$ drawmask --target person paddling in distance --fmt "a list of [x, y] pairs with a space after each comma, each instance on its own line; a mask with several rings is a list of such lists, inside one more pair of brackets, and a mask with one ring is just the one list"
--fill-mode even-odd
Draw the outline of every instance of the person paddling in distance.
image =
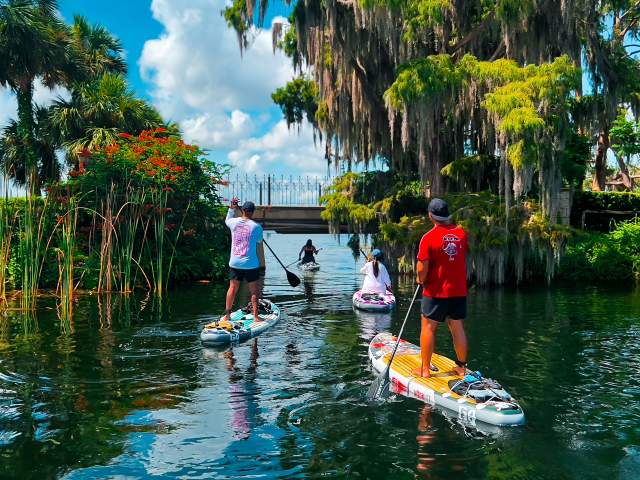
[[385, 266], [382, 262], [382, 252], [378, 249], [374, 249], [369, 257], [366, 261], [365, 265], [361, 268], [360, 272], [365, 275], [364, 281], [361, 289], [362, 293], [371, 293], [384, 294], [388, 291], [391, 291], [391, 281], [387, 270]]
[[226, 298], [226, 307], [223, 321], [227, 323], [230, 319], [230, 314], [241, 282], [246, 281], [249, 288], [254, 318], [258, 320], [258, 297], [261, 293], [259, 278], [261, 264], [260, 257], [264, 258], [263, 245], [263, 231], [262, 226], [252, 220], [255, 210], [255, 204], [249, 201], [244, 203], [241, 209], [242, 216], [235, 218], [235, 211], [238, 207], [238, 199], [234, 197], [228, 211], [225, 223], [231, 231], [232, 236], [229, 277], [230, 283]]
[[446, 321], [452, 336], [457, 359], [454, 371], [457, 375], [464, 376], [466, 371], [468, 348], [463, 322], [467, 313], [467, 275], [466, 258], [468, 250], [468, 240], [464, 229], [451, 223], [451, 218], [447, 204], [443, 199], [434, 198], [430, 203], [428, 209], [429, 218], [435, 226], [421, 238], [417, 260], [417, 283], [423, 286], [423, 295], [421, 309], [421, 332], [420, 341], [422, 366], [412, 372], [415, 376], [427, 378], [431, 376], [430, 370], [431, 360], [435, 347], [435, 335], [439, 324]]
[[[315, 259], [314, 255], [317, 255], [319, 251], [313, 244], [312, 240], [308, 239], [305, 245], [304, 245], [299, 253], [299, 260], [301, 264], [311, 263], [315, 263]], [[303, 256], [304, 253], [304, 258]]]

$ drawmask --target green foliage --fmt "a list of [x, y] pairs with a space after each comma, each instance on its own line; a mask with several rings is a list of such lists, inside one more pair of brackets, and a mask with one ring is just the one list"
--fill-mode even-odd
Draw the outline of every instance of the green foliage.
[[463, 69], [456, 65], [451, 56], [443, 54], [441, 55], [433, 55], [413, 61], [401, 67], [395, 81], [384, 94], [385, 101], [395, 110], [402, 110], [404, 106], [417, 101], [435, 97], [446, 91], [453, 91], [460, 87], [465, 77]]
[[294, 24], [291, 24], [289, 28], [286, 31], [282, 39], [277, 46], [284, 52], [287, 57], [291, 58], [294, 65], [298, 64], [300, 60], [300, 55], [298, 47], [298, 43], [296, 30]]
[[583, 233], [570, 242], [561, 263], [560, 278], [565, 280], [607, 284], [614, 282], [619, 283], [627, 283], [640, 280], [640, 222], [635, 220], [621, 223], [611, 233], [603, 234]]
[[[203, 158], [203, 152], [197, 147], [185, 144], [180, 138], [163, 129], [143, 132], [138, 136], [121, 133], [114, 144], [95, 150], [84, 168], [72, 171], [68, 182], [49, 185], [47, 200], [33, 198], [34, 218], [42, 223], [41, 236], [49, 247], [44, 253], [39, 287], [54, 288], [58, 281], [57, 254], [64, 251], [66, 259], [73, 257], [73, 265], [67, 264], [65, 272], [75, 272], [75, 281], [84, 289], [96, 289], [110, 277], [114, 288], [126, 292], [136, 287], [146, 287], [148, 277], [166, 285], [167, 281], [184, 282], [202, 278], [219, 279], [225, 270], [229, 241], [216, 191], [222, 172], [215, 164]], [[24, 277], [24, 261], [29, 239], [18, 228], [14, 228], [8, 267], [10, 288], [18, 288]], [[16, 216], [16, 226], [21, 223], [27, 209], [25, 199], [12, 199], [1, 205], [3, 216]], [[60, 228], [71, 214], [78, 216], [77, 229], [71, 246], [70, 235], [61, 235]], [[106, 235], [112, 233], [109, 246], [105, 247]]]
[[74, 88], [70, 100], [58, 99], [50, 109], [50, 127], [59, 144], [66, 148], [68, 156], [74, 159], [85, 149], [93, 150], [115, 143], [118, 134], [123, 132], [135, 135], [139, 135], [142, 131], [165, 126], [164, 122], [157, 110], [142, 99], [137, 98], [122, 75], [105, 74]]
[[[607, 210], [621, 212], [636, 212], [626, 215], [630, 217], [636, 216], [640, 214], [640, 194], [628, 192], [607, 192], [577, 191], [574, 195], [571, 216], [571, 222], [573, 226], [580, 228], [581, 227], [583, 211], [588, 210], [596, 211]], [[609, 232], [616, 223], [611, 219], [624, 220], [625, 216], [604, 214], [600, 215], [594, 214], [590, 214], [585, 217], [585, 228], [589, 230], [594, 230], [604, 232]]]
[[315, 124], [319, 97], [318, 88], [314, 81], [302, 76], [288, 82], [286, 86], [278, 89], [272, 94], [273, 101], [280, 107], [289, 127], [294, 124], [300, 124], [305, 116], [310, 123]]
[[590, 138], [572, 131], [568, 137], [564, 149], [561, 153], [561, 169], [563, 179], [566, 185], [571, 186], [578, 189], [582, 184], [586, 174], [589, 162], [591, 158], [591, 142]]
[[635, 121], [627, 119], [626, 111], [621, 110], [618, 116], [614, 122], [610, 131], [611, 147], [618, 156], [628, 159], [640, 154], [640, 125]]
[[250, 27], [249, 23], [251, 19], [248, 18], [245, 0], [235, 0], [232, 4], [224, 9], [222, 13], [229, 27], [234, 29], [240, 37], [247, 33]]
[[[534, 275], [546, 275], [548, 280], [553, 276], [555, 263], [572, 233], [571, 228], [552, 223], [542, 214], [537, 203], [528, 201], [512, 206], [506, 211], [502, 198], [488, 191], [477, 193], [458, 193], [445, 196], [456, 223], [464, 227], [469, 237], [473, 262], [473, 271], [480, 284], [495, 282], [502, 283], [508, 278], [513, 278], [517, 282]], [[419, 239], [433, 226], [427, 215], [428, 200], [419, 180], [414, 181], [386, 172], [366, 172], [360, 174], [350, 173], [338, 178], [323, 199], [326, 208], [322, 216], [333, 225], [348, 223], [355, 232], [364, 232], [371, 222], [378, 219], [380, 232], [374, 235], [374, 242], [390, 249], [392, 266], [402, 272], [411, 272]], [[473, 165], [480, 160], [468, 158], [464, 160]]]

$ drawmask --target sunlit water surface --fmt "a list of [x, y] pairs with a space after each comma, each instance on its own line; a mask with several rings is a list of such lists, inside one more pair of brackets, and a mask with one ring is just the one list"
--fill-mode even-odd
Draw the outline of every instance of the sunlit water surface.
[[[393, 316], [354, 314], [350, 297], [361, 281], [350, 250], [329, 236], [317, 236], [322, 271], [303, 276], [303, 285], [291, 290], [279, 266], [269, 257], [267, 293], [284, 311], [281, 323], [258, 339], [229, 350], [203, 349], [198, 334], [205, 322], [222, 310], [223, 285], [188, 287], [172, 292], [166, 300], [83, 297], [76, 307], [72, 333], [61, 333], [53, 301], [45, 299], [35, 319], [12, 313], [0, 320], [0, 478], [247, 478], [542, 479], [640, 479], [640, 293], [631, 291], [570, 287], [475, 290], [471, 295], [467, 325], [471, 352], [471, 367], [500, 380], [520, 401], [527, 415], [527, 426], [508, 430], [474, 428], [414, 400], [399, 397], [382, 404], [368, 405], [364, 396], [372, 378], [367, 357], [368, 342], [376, 332], [390, 329], [397, 333], [413, 288], [410, 283], [399, 288], [399, 309]], [[287, 263], [293, 260], [306, 237], [270, 235], [268, 241]], [[442, 327], [437, 350], [452, 355], [449, 335]], [[405, 337], [417, 343], [418, 315], [414, 312]]]

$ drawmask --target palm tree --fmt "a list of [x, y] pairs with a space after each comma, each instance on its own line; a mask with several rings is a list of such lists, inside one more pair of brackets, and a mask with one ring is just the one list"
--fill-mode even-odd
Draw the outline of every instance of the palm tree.
[[96, 24], [92, 25], [82, 16], [76, 15], [74, 18], [74, 23], [71, 28], [71, 35], [78, 49], [84, 53], [86, 65], [89, 67], [92, 77], [97, 77], [106, 73], [117, 74], [126, 74], [127, 70], [127, 65], [123, 55], [123, 48], [121, 42], [116, 38], [104, 27]]
[[59, 99], [50, 107], [50, 117], [51, 127], [60, 144], [66, 149], [68, 158], [75, 161], [77, 154], [83, 150], [106, 146], [114, 142], [120, 132], [137, 135], [143, 130], [166, 126], [158, 111], [145, 101], [137, 98], [128, 86], [125, 78], [121, 75], [105, 74], [87, 83], [76, 85], [71, 94], [71, 100]]
[[15, 135], [19, 140], [15, 147], [22, 151], [20, 155], [26, 169], [25, 174], [29, 192], [36, 195], [40, 192], [37, 164], [34, 109], [33, 101], [34, 81], [39, 78], [44, 85], [50, 88], [59, 85], [70, 85], [83, 76], [85, 70], [78, 50], [72, 41], [67, 28], [57, 14], [57, 0], [0, 0], [0, 85], [10, 88], [16, 94], [18, 106], [18, 119], [15, 126]]
[[[34, 137], [32, 147], [38, 161], [37, 168], [38, 185], [53, 180], [59, 180], [61, 171], [56, 152], [58, 145], [52, 135], [49, 123], [49, 109], [41, 106], [36, 106], [34, 120]], [[27, 184], [27, 162], [24, 157], [26, 151], [22, 146], [22, 139], [19, 134], [19, 126], [17, 121], [11, 120], [3, 130], [0, 140], [0, 169], [7, 173], [17, 184], [23, 186]]]

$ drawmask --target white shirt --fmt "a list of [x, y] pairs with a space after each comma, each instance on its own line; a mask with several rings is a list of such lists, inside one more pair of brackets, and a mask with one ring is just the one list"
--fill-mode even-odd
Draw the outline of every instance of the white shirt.
[[361, 290], [364, 293], [386, 293], [387, 289], [387, 285], [391, 287], [391, 281], [387, 270], [383, 263], [378, 262], [379, 270], [378, 277], [375, 276], [373, 269], [373, 262], [367, 262], [361, 269], [361, 273], [365, 274], [365, 278]]
[[263, 230], [261, 226], [252, 220], [240, 217], [234, 218], [235, 213], [233, 209], [229, 209], [226, 219], [226, 225], [231, 229], [232, 237], [231, 254], [229, 264], [230, 267], [240, 269], [255, 269], [260, 267], [260, 264], [257, 252], [257, 244], [263, 242]]

